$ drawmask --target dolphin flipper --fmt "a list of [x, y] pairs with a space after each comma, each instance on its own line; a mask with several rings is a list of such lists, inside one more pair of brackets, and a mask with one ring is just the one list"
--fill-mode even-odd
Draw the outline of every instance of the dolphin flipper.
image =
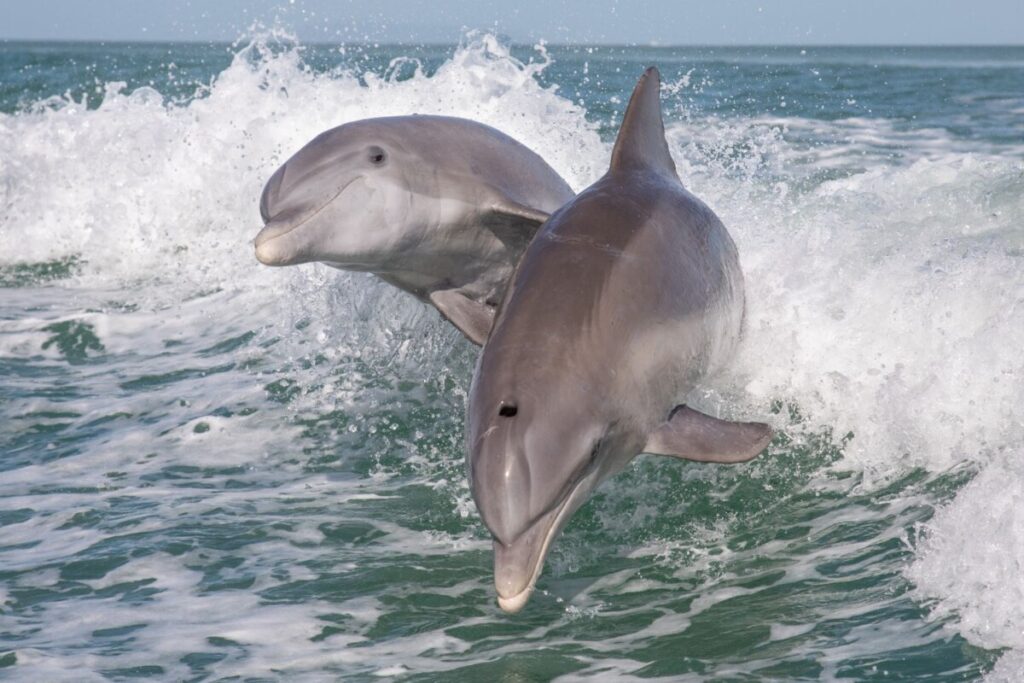
[[735, 463], [748, 461], [762, 452], [771, 440], [772, 430], [767, 424], [725, 421], [704, 414], [685, 406], [676, 406], [667, 421], [650, 434], [643, 452], [677, 457], [698, 462]]
[[495, 202], [492, 210], [495, 214], [509, 218], [516, 222], [521, 222], [532, 226], [531, 231], [534, 231], [550, 217], [549, 213], [521, 203], [507, 198], [502, 198]]
[[468, 340], [481, 347], [489, 335], [492, 326], [495, 313], [495, 309], [467, 297], [457, 289], [437, 290], [430, 293], [428, 298], [444, 317], [462, 332]]
[[515, 249], [522, 252], [543, 223], [549, 218], [550, 214], [546, 212], [507, 198], [499, 198], [494, 203], [489, 212], [483, 216], [484, 225], [504, 244], [509, 248]]
[[[550, 217], [548, 213], [506, 198], [497, 198], [483, 217], [484, 225], [509, 248], [521, 252], [531, 240], [538, 229]], [[495, 315], [495, 307], [468, 297], [458, 288], [432, 291], [427, 298], [444, 317], [462, 332], [468, 340], [479, 346], [483, 345], [490, 333]]]

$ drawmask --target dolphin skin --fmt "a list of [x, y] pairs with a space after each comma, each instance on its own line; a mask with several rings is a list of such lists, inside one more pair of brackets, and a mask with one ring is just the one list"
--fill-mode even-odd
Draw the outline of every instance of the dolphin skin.
[[601, 481], [614, 474], [642, 451], [702, 462], [733, 463], [752, 459], [766, 447], [773, 435], [768, 424], [727, 422], [702, 414], [680, 403], [703, 378], [727, 361], [739, 338], [744, 305], [743, 280], [734, 243], [713, 211], [682, 187], [665, 140], [659, 100], [660, 75], [653, 66], [642, 75], [632, 95], [605, 175], [551, 215], [522, 255], [479, 359], [468, 400], [467, 463], [473, 498], [494, 540], [495, 584], [501, 609], [518, 612], [528, 601], [553, 539]]
[[256, 258], [265, 265], [282, 266], [317, 261], [345, 270], [368, 271], [430, 303], [476, 344], [481, 344], [489, 332], [495, 310], [523, 250], [549, 214], [574, 196], [570, 187], [541, 157], [510, 137], [486, 125], [464, 119], [435, 116], [401, 116], [354, 121], [322, 133], [295, 154], [271, 176], [263, 192], [259, 208], [265, 225], [255, 239]]

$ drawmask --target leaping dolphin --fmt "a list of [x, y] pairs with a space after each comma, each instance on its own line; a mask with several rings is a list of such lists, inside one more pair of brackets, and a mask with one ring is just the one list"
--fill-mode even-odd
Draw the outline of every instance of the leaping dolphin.
[[255, 238], [256, 258], [265, 265], [280, 266], [317, 261], [342, 269], [370, 272], [432, 304], [473, 342], [481, 345], [490, 330], [494, 312], [522, 251], [549, 214], [574, 196], [570, 187], [542, 158], [517, 141], [489, 126], [463, 119], [437, 116], [402, 116], [355, 121], [324, 132], [301, 149], [273, 174], [263, 192], [259, 210], [266, 225]]
[[752, 459], [768, 445], [772, 432], [767, 424], [726, 422], [680, 404], [697, 383], [728, 359], [739, 338], [744, 303], [743, 280], [734, 243], [713, 211], [682, 187], [665, 140], [659, 100], [659, 72], [652, 67], [640, 78], [628, 105], [607, 173], [551, 216], [526, 250], [513, 276], [477, 365], [468, 403], [468, 468], [473, 498], [494, 540], [495, 582], [501, 609], [518, 612], [528, 601], [553, 539], [601, 481], [615, 473], [642, 451], [703, 462], [734, 463]]

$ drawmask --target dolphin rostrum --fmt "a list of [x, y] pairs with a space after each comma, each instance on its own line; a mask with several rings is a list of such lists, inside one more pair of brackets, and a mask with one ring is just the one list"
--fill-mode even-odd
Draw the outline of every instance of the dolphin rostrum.
[[256, 258], [265, 265], [281, 266], [317, 261], [342, 269], [368, 271], [432, 304], [473, 342], [481, 345], [490, 330], [494, 312], [521, 253], [549, 214], [574, 196], [569, 186], [542, 158], [512, 138], [486, 125], [464, 119], [435, 116], [402, 116], [355, 121], [324, 132], [301, 149], [274, 173], [263, 191], [260, 207], [265, 226], [255, 239]]
[[477, 365], [468, 403], [468, 468], [473, 498], [494, 540], [495, 581], [500, 608], [512, 613], [522, 608], [530, 596], [553, 539], [601, 481], [615, 473], [641, 452], [668, 455], [699, 462], [734, 463], [752, 459], [768, 445], [772, 432], [766, 424], [726, 422], [680, 404], [700, 380], [725, 362], [738, 341], [743, 313], [743, 281], [735, 245], [714, 212], [682, 187], [665, 140], [659, 100], [659, 72], [652, 67], [639, 80], [623, 119], [608, 173], [552, 215], [529, 245], [516, 269]]

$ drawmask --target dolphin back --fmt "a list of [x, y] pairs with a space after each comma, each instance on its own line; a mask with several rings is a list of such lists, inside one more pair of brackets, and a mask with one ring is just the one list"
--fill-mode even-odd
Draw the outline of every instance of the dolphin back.
[[660, 104], [660, 74], [657, 68], [652, 66], [647, 69], [636, 85], [628, 105], [612, 154], [610, 166], [611, 171], [654, 170], [676, 176], [676, 168], [666, 143]]

